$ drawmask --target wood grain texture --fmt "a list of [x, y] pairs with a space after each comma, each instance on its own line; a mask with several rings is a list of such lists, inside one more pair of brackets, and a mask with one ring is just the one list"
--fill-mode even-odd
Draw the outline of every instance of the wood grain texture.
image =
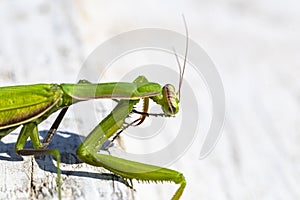
[[[256, 0], [252, 1], [234, 0], [222, 1], [218, 0], [206, 1], [175, 2], [171, 1], [138, 1], [111, 3], [103, 1], [40, 1], [0, 1], [0, 85], [9, 85], [48, 82], [60, 83], [65, 82], [74, 82], [83, 61], [97, 46], [111, 37], [122, 32], [138, 28], [153, 27], [165, 28], [184, 33], [180, 14], [184, 13], [189, 27], [190, 37], [202, 46], [215, 63], [222, 78], [226, 95], [226, 122], [223, 129], [223, 134], [213, 153], [203, 160], [198, 159], [204, 136], [199, 135], [185, 154], [170, 167], [183, 172], [187, 180], [187, 186], [182, 199], [203, 199], [224, 200], [257, 199], [261, 200], [276, 199], [300, 199], [300, 193], [298, 189], [300, 177], [299, 122], [299, 78], [300, 28], [299, 3], [291, 0], [283, 1]], [[0, 184], [0, 199], [27, 199], [31, 197], [50, 198], [55, 194], [55, 175], [42, 168], [47, 166], [51, 169], [50, 160], [39, 160], [31, 158], [21, 159], [12, 153], [18, 132], [16, 131], [0, 142], [1, 153], [0, 166], [1, 173]], [[67, 176], [63, 175], [63, 192], [67, 199], [89, 199], [91, 194], [103, 199], [126, 199], [129, 190], [121, 184], [113, 187], [112, 181], [100, 180], [86, 176]], [[135, 184], [135, 199], [169, 199], [177, 186], [166, 184]], [[69, 114], [60, 128], [72, 137], [91, 131], [85, 128]], [[63, 164], [64, 168], [76, 171], [103, 170], [91, 168], [83, 164]], [[41, 131], [47, 130], [52, 123], [47, 122], [40, 127]], [[142, 146], [134, 151], [140, 152], [146, 146]], [[8, 153], [13, 159], [8, 159]]]
[[[27, 1], [29, 2], [0, 2], [0, 29], [3, 30], [0, 34], [0, 58], [0, 81], [2, 85], [28, 84], [38, 82], [44, 82], [48, 83], [53, 82], [75, 82], [77, 72], [78, 68], [81, 64], [83, 55], [80, 42], [73, 23], [70, 18], [71, 12], [67, 6], [68, 2]], [[59, 149], [62, 155], [62, 199], [134, 199], [133, 191], [126, 186], [104, 169], [90, 166], [80, 162], [75, 155], [76, 148], [84, 138], [79, 136], [76, 128], [76, 122], [67, 119], [62, 123], [61, 129], [70, 132], [58, 133], [49, 147]], [[1, 172], [0, 185], [0, 199], [57, 199], [56, 174], [56, 162], [49, 156], [36, 158], [32, 157], [20, 157], [14, 153], [14, 145], [17, 140], [19, 128], [0, 141], [0, 168]], [[51, 118], [39, 126], [39, 133], [43, 136], [50, 127], [56, 117], [49, 117]]]

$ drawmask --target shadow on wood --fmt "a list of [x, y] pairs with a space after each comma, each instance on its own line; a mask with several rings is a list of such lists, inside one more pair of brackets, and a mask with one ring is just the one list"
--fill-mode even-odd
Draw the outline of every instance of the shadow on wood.
[[[78, 164], [83, 162], [78, 159], [75, 153], [77, 148], [84, 139], [84, 137], [73, 133], [67, 132], [58, 131], [51, 142], [47, 149], [56, 149], [60, 151], [61, 157], [61, 163], [68, 164]], [[111, 180], [120, 182], [131, 188], [133, 187], [125, 180], [121, 177], [112, 173], [97, 173], [82, 171], [65, 170], [61, 170], [61, 173], [68, 176], [87, 177], [95, 179], [107, 180]], [[0, 140], [0, 160], [9, 161], [19, 162], [24, 160], [22, 156], [16, 154], [15, 149], [15, 143], [4, 143]], [[44, 155], [40, 156], [34, 156], [35, 160], [40, 169], [52, 173], [56, 173], [56, 167], [53, 162], [54, 158], [49, 155]], [[42, 138], [47, 134], [48, 130], [43, 130], [38, 132]], [[33, 148], [31, 141], [27, 141], [25, 148]], [[108, 140], [107, 142], [111, 147], [114, 144], [110, 144]]]

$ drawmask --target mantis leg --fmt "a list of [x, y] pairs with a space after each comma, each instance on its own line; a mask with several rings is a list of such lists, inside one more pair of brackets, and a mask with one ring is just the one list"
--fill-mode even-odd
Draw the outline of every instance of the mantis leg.
[[[23, 156], [38, 155], [51, 155], [56, 159], [57, 163], [57, 180], [58, 194], [60, 200], [61, 198], [61, 181], [60, 160], [60, 154], [58, 150], [56, 149], [43, 149], [44, 147], [40, 141], [38, 132], [37, 125], [34, 121], [24, 125], [19, 135], [17, 142], [15, 146], [15, 149], [18, 154]], [[30, 137], [33, 145], [34, 149], [24, 149], [24, 147], [28, 137]]]
[[134, 106], [139, 100], [121, 100], [114, 109], [105, 119], [100, 122], [78, 148], [76, 153], [79, 158], [83, 161], [94, 166], [103, 167], [112, 172], [121, 176], [122, 178], [131, 180], [134, 179], [144, 181], [170, 181], [181, 185], [178, 189], [172, 199], [177, 200], [179, 199], [184, 189], [186, 184], [184, 176], [180, 173], [176, 171], [169, 169], [160, 167], [127, 160], [120, 158], [108, 155], [101, 154], [97, 153], [106, 140], [116, 133], [120, 129], [121, 129], [126, 117], [130, 114]]
[[1, 130], [0, 133], [0, 140], [3, 139], [1, 138], [5, 136], [17, 128], [18, 126], [14, 127], [4, 130]]
[[47, 134], [44, 139], [42, 143], [42, 144], [44, 148], [48, 146], [52, 140], [53, 138], [53, 137], [57, 131], [58, 128], [62, 120], [68, 109], [68, 107], [64, 108], [63, 108], [57, 117]]
[[135, 111], [134, 114], [135, 113], [140, 114], [140, 117], [137, 119], [128, 124], [116, 133], [112, 140], [111, 139], [111, 143], [126, 129], [131, 126], [137, 126], [143, 123], [146, 118], [147, 116], [148, 118], [148, 113], [147, 113], [149, 106], [149, 98], [147, 97], [142, 100], [144, 100], [143, 111], [144, 112], [140, 112], [136, 111], [133, 108], [132, 112]]

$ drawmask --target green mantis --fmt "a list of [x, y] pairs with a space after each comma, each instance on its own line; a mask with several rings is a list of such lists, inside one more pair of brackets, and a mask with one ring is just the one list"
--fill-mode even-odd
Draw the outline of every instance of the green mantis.
[[[178, 200], [181, 196], [184, 190], [186, 183], [184, 176], [179, 172], [169, 169], [156, 166], [123, 159], [109, 155], [101, 154], [97, 152], [107, 140], [112, 137], [116, 137], [126, 128], [131, 125], [138, 125], [142, 123], [148, 115], [147, 113], [148, 109], [149, 99], [160, 105], [165, 116], [171, 117], [176, 115], [179, 110], [180, 91], [186, 62], [187, 49], [184, 64], [182, 71], [180, 69], [180, 80], [178, 93], [173, 85], [169, 84], [162, 86], [157, 83], [150, 82], [143, 76], [137, 77], [132, 83], [126, 82], [98, 83], [92, 83], [85, 81], [81, 81], [76, 84], [41, 84], [0, 87], [0, 139], [8, 134], [20, 126], [23, 126], [15, 145], [15, 149], [18, 154], [23, 156], [34, 155], [52, 155], [57, 161], [57, 175], [58, 195], [61, 200], [60, 160], [60, 154], [58, 150], [46, 148], [51, 141], [68, 108], [72, 105], [79, 102], [94, 99], [109, 98], [118, 100], [116, 107], [97, 125], [80, 145], [77, 149], [76, 153], [80, 160], [91, 165], [102, 167], [120, 176], [123, 180], [160, 181], [164, 181], [173, 182], [180, 185], [171, 199]], [[61, 111], [43, 141], [39, 140], [38, 125], [52, 114], [60, 109]], [[133, 112], [140, 114], [139, 118], [128, 125], [124, 127], [125, 119]], [[144, 108], [142, 112], [136, 111], [134, 107], [141, 99], [144, 99]], [[23, 149], [28, 138], [32, 141], [33, 149]]]
[[[103, 167], [114, 173], [119, 175], [125, 179], [151, 180], [154, 181], [171, 181], [181, 185], [172, 199], [179, 199], [185, 186], [185, 180], [181, 173], [168, 169], [126, 160], [112, 156], [99, 154], [97, 152], [106, 140], [112, 136], [119, 130], [121, 130], [126, 118], [133, 110], [134, 105], [137, 104], [140, 98], [149, 98], [161, 105], [165, 115], [172, 116], [178, 112], [178, 100], [175, 95], [174, 86], [167, 85], [162, 88], [159, 84], [148, 82], [144, 77], [140, 76], [132, 83], [106, 83], [92, 84], [88, 83], [70, 84], [39, 84], [33, 85], [4, 87], [0, 88], [0, 137], [2, 138], [21, 125], [23, 125], [15, 147], [17, 153], [21, 155], [33, 155], [50, 154], [56, 158], [58, 165], [58, 183], [60, 180], [59, 173], [59, 152], [54, 149], [45, 149], [49, 143], [53, 135], [52, 130], [56, 130], [55, 123], [42, 143], [40, 142], [37, 126], [50, 115], [58, 110], [63, 109], [55, 122], [60, 121], [61, 117], [69, 106], [73, 104], [74, 98], [76, 102], [87, 100], [91, 98], [110, 98], [121, 99], [117, 105], [109, 115], [103, 120], [94, 129], [85, 140], [78, 148], [76, 153], [81, 160], [89, 164], [96, 166]], [[31, 139], [34, 149], [23, 149], [28, 137]], [[96, 86], [96, 97], [88, 91], [93, 91]], [[141, 173], [135, 173], [136, 170]]]

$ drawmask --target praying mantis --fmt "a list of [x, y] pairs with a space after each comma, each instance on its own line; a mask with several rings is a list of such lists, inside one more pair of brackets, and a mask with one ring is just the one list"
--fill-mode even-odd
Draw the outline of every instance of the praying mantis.
[[[182, 173], [167, 168], [141, 163], [120, 158], [111, 155], [101, 154], [98, 151], [109, 138], [113, 137], [112, 142], [124, 129], [134, 125], [140, 125], [148, 115], [149, 99], [161, 106], [164, 116], [169, 117], [173, 117], [179, 112], [180, 90], [183, 80], [187, 56], [188, 43], [187, 41], [184, 63], [183, 67], [181, 68], [177, 55], [176, 56], [180, 71], [180, 77], [178, 91], [176, 91], [174, 85], [168, 84], [162, 87], [159, 83], [150, 82], [143, 76], [139, 76], [132, 82], [91, 83], [82, 79], [76, 84], [42, 84], [24, 85], [0, 87], [0, 139], [6, 136], [20, 126], [22, 127], [15, 146], [15, 150], [20, 156], [41, 155], [51, 155], [57, 160], [57, 176], [58, 198], [62, 199], [61, 191], [60, 152], [56, 149], [46, 149], [55, 134], [65, 114], [70, 106], [77, 103], [94, 99], [102, 99], [107, 98], [116, 100], [118, 102], [115, 108], [96, 126], [79, 146], [76, 152], [79, 159], [84, 162], [91, 165], [104, 168], [121, 177], [125, 182], [133, 180], [160, 182], [168, 181], [179, 185], [179, 187], [173, 196], [171, 200], [179, 200], [186, 186], [186, 182]], [[59, 110], [61, 110], [49, 131], [41, 142], [39, 138], [38, 125], [45, 120], [52, 114]], [[126, 125], [125, 121], [131, 113], [141, 114], [139, 118]], [[139, 111], [135, 110], [135, 105], [142, 99], [143, 101], [143, 110]], [[32, 141], [33, 149], [23, 149], [28, 138]]]

